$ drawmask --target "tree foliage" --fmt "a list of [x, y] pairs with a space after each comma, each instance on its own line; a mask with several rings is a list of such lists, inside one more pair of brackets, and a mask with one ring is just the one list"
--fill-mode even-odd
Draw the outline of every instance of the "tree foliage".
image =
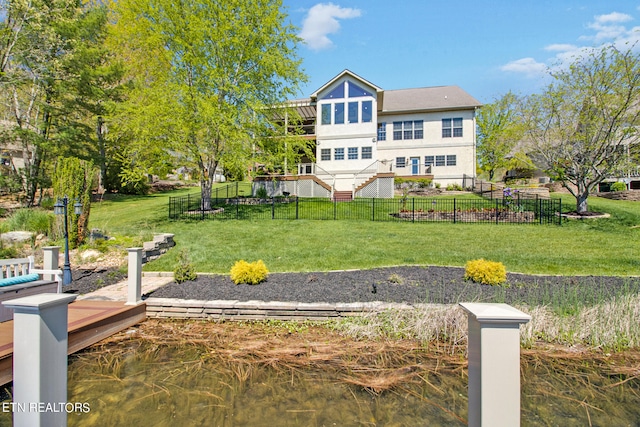
[[[269, 116], [270, 107], [278, 105], [297, 92], [298, 85], [305, 77], [299, 69], [300, 63], [295, 50], [298, 40], [293, 27], [286, 24], [280, 0], [203, 0], [196, 2], [161, 0], [138, 2], [134, 0], [120, 0], [112, 4], [115, 12], [113, 36], [127, 62], [128, 74], [135, 87], [119, 111], [119, 119], [115, 124], [118, 133], [130, 141], [129, 152], [138, 165], [143, 164], [150, 168], [164, 161], [169, 153], [178, 163], [195, 166], [198, 171], [206, 209], [216, 171], [221, 164], [233, 167], [242, 164], [246, 168], [255, 153], [272, 141], [274, 125]], [[287, 147], [293, 153], [300, 148], [293, 144]]]
[[[493, 180], [495, 173], [500, 169], [526, 164], [526, 156], [522, 153], [516, 153], [517, 144], [521, 139], [523, 131], [522, 124], [518, 113], [520, 100], [513, 92], [509, 92], [493, 102], [482, 106], [479, 111], [476, 119], [477, 127], [477, 160], [479, 167], [489, 175], [489, 180]], [[514, 165], [515, 160], [518, 164]]]
[[576, 199], [576, 210], [581, 213], [588, 210], [587, 198], [598, 184], [624, 166], [629, 159], [629, 153], [634, 151], [638, 144], [638, 129], [640, 114], [640, 58], [633, 48], [623, 51], [612, 46], [591, 51], [587, 56], [577, 58], [571, 66], [554, 74], [555, 81], [541, 94], [530, 96], [523, 114], [526, 129], [525, 137], [536, 157], [536, 161], [553, 179], [560, 180]]
[[4, 119], [0, 128], [0, 140], [3, 144], [16, 147], [22, 154], [23, 189], [26, 195], [26, 203], [29, 207], [35, 203], [38, 190], [49, 184], [49, 172], [55, 158], [61, 155], [97, 158], [96, 140], [93, 123], [103, 112], [100, 107], [107, 97], [101, 89], [111, 84], [111, 80], [104, 71], [106, 51], [102, 48], [106, 25], [106, 10], [104, 5], [74, 0], [44, 1], [40, 0], [0, 2], [0, 68], [1, 106]]

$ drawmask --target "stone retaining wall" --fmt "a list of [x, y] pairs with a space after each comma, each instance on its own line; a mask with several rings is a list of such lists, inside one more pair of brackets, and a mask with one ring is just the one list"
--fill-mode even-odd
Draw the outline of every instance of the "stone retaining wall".
[[309, 320], [320, 321], [360, 315], [369, 312], [377, 312], [389, 309], [411, 309], [415, 307], [407, 304], [392, 304], [379, 302], [361, 303], [308, 303], [286, 302], [242, 301], [219, 300], [209, 301], [186, 300], [167, 298], [149, 298], [145, 300], [147, 317], [152, 318], [174, 318], [185, 319], [190, 318], [212, 320], [263, 320], [267, 319], [290, 320]]
[[153, 240], [149, 242], [144, 242], [143, 245], [142, 262], [143, 264], [158, 258], [161, 255], [167, 252], [171, 248], [175, 245], [174, 239], [174, 234], [166, 233], [162, 233], [154, 235]]
[[597, 193], [596, 196], [603, 197], [615, 200], [621, 200], [640, 201], [640, 190], [628, 190], [626, 191], [620, 191], [604, 193]]

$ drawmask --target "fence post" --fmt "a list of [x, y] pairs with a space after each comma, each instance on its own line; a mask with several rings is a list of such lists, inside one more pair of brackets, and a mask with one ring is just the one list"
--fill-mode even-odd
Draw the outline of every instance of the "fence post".
[[[13, 337], [13, 426], [67, 426], [67, 400], [68, 304], [76, 299], [76, 295], [62, 294], [39, 294], [2, 302], [4, 306], [14, 310]], [[46, 410], [45, 406], [53, 409]]]
[[520, 427], [520, 341], [519, 326], [531, 320], [530, 316], [506, 304], [478, 303], [459, 303], [468, 314], [468, 425], [472, 427]]
[[499, 222], [498, 208], [499, 209], [498, 199], [495, 199], [495, 212], [496, 224], [500, 223]]
[[373, 197], [372, 200], [372, 221], [375, 222], [375, 197]]
[[142, 254], [143, 248], [136, 247], [134, 248], [127, 248], [128, 254], [128, 276], [127, 301], [125, 305], [138, 305], [141, 301], [142, 264]]
[[539, 213], [540, 211], [539, 220], [539, 224], [543, 224], [543, 218], [542, 203], [542, 199], [539, 199]]
[[455, 225], [456, 221], [456, 200], [454, 197], [453, 202], [453, 222]]
[[272, 218], [270, 219], [274, 220], [275, 218], [275, 197], [272, 197], [272, 206], [271, 208]]
[[412, 198], [412, 222], [415, 222], [415, 198], [416, 197]]
[[562, 199], [559, 199], [558, 217], [558, 223], [561, 227], [562, 223]]
[[298, 196], [296, 196], [295, 207], [296, 207], [295, 212], [295, 218], [296, 220], [299, 219], [299, 200]]

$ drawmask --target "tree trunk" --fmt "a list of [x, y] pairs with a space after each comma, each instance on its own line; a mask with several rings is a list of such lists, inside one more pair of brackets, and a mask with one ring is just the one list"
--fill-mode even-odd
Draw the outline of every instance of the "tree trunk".
[[106, 151], [104, 137], [104, 121], [101, 115], [97, 119], [96, 134], [98, 142], [100, 175], [99, 174], [98, 190], [100, 194], [104, 193], [106, 188], [107, 182], [107, 168]]
[[588, 197], [589, 193], [586, 191], [584, 191], [579, 193], [576, 197], [576, 203], [577, 201], [576, 209], [579, 214], [586, 213], [588, 210]]
[[201, 207], [202, 211], [211, 209], [211, 198], [213, 179], [209, 177], [209, 174], [205, 175], [204, 173], [200, 181], [201, 181]]

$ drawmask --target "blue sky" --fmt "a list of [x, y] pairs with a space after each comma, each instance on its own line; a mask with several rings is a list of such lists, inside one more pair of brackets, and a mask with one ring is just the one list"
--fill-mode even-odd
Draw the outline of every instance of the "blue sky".
[[[565, 65], [584, 49], [610, 43], [619, 45], [640, 40], [640, 1], [628, 0], [460, 0], [454, 3], [419, 0], [378, 1], [374, 0], [336, 0], [332, 2], [301, 0], [284, 0], [291, 22], [298, 27], [305, 42], [299, 49], [309, 81], [302, 89], [300, 96], [308, 96], [341, 71], [346, 68], [384, 89], [396, 89], [457, 84], [481, 102], [487, 103], [510, 90], [519, 94], [537, 93], [549, 82], [548, 68]], [[640, 43], [635, 47], [640, 51]]]

